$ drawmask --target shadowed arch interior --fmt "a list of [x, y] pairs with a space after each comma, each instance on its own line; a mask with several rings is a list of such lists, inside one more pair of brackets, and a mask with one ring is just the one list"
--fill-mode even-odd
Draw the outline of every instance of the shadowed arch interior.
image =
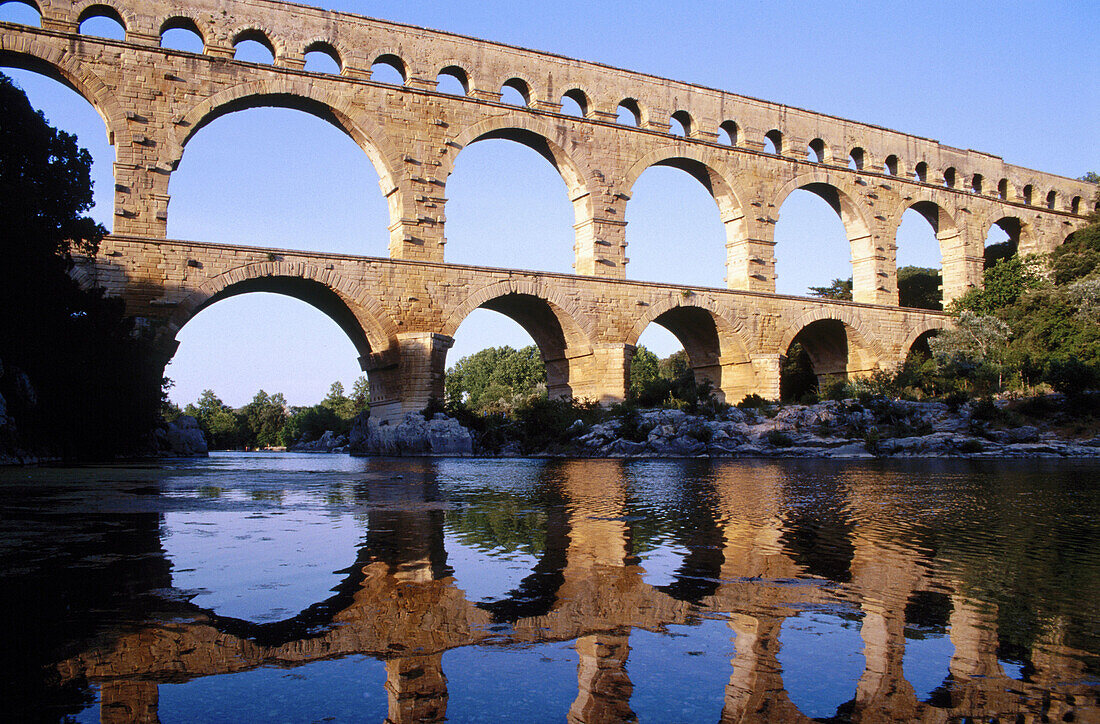
[[212, 295], [196, 308], [190, 316], [192, 318], [203, 310], [219, 301], [238, 295], [255, 292], [263, 292], [279, 294], [294, 298], [309, 304], [323, 313], [335, 322], [348, 337], [355, 347], [360, 357], [366, 357], [372, 351], [367, 335], [355, 313], [337, 293], [322, 283], [307, 278], [279, 276], [263, 276], [244, 280], [228, 286]]
[[[782, 399], [798, 399], [806, 393], [825, 389], [827, 385], [839, 381], [846, 381], [853, 375], [868, 372], [873, 368], [873, 354], [862, 341], [856, 331], [842, 321], [835, 319], [821, 319], [809, 323], [796, 334], [784, 354], [785, 362], [780, 387]], [[802, 354], [814, 379], [800, 377], [806, 370], [795, 370]]]
[[697, 385], [708, 381], [719, 398], [731, 403], [739, 401], [755, 387], [755, 375], [747, 352], [728, 323], [703, 307], [691, 306], [677, 306], [655, 317], [652, 321], [670, 331], [683, 346], [693, 370]]
[[538, 348], [547, 370], [547, 392], [551, 398], [574, 396], [570, 370], [570, 362], [567, 352], [574, 353], [587, 347], [587, 340], [575, 323], [548, 301], [530, 294], [509, 293], [484, 301], [479, 307], [503, 314], [517, 323], [530, 335]]

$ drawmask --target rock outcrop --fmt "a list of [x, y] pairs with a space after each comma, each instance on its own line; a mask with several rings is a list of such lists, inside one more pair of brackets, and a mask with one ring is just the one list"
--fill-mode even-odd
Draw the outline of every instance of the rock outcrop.
[[289, 448], [289, 452], [308, 452], [339, 453], [348, 452], [349, 436], [338, 434], [330, 430], [325, 432], [322, 436], [316, 440], [296, 443]]
[[167, 423], [166, 428], [159, 428], [155, 433], [157, 444], [161, 455], [186, 457], [203, 456], [208, 455], [208, 445], [195, 417], [188, 415], [181, 415], [173, 422]]
[[349, 437], [349, 451], [353, 454], [407, 456], [418, 455], [460, 456], [473, 454], [473, 435], [457, 421], [441, 413], [437, 413], [429, 420], [419, 413], [407, 413], [403, 422], [397, 425], [380, 424], [369, 417], [369, 413], [365, 411], [354, 420]]

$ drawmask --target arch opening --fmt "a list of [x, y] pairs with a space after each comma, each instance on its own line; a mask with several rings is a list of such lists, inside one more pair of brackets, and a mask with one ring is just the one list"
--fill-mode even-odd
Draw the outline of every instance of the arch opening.
[[728, 120], [721, 123], [719, 127], [719, 142], [731, 146], [737, 146], [739, 142], [739, 126], [733, 121]]
[[1009, 196], [1009, 182], [1007, 178], [1002, 178], [998, 184], [998, 198], [1002, 200], [1007, 200]]
[[619, 103], [616, 110], [617, 114], [616, 120], [619, 124], [636, 127], [642, 126], [642, 113], [637, 100], [630, 98], [626, 98]]
[[[512, 338], [522, 340], [524, 334], [534, 343], [545, 368], [545, 389], [549, 398], [580, 397], [574, 367], [590, 350], [587, 338], [575, 320], [556, 304], [533, 294], [510, 292], [493, 297], [481, 303], [461, 320], [455, 333], [456, 345], [447, 356], [457, 362], [460, 358], [455, 351], [470, 347], [469, 343], [459, 347], [460, 336], [469, 321], [478, 327], [486, 324], [484, 316], [474, 317], [478, 310], [487, 310], [509, 318], [523, 333], [518, 335], [508, 324], [503, 327]], [[491, 403], [499, 393], [491, 390], [485, 400]]]
[[589, 110], [589, 102], [586, 94], [581, 89], [572, 89], [565, 92], [560, 99], [561, 105], [561, 112], [564, 114], [579, 117], [587, 117]]
[[[852, 257], [852, 240], [865, 238], [869, 232], [853, 202], [839, 189], [826, 182], [811, 182], [794, 189], [781, 203], [775, 228], [777, 291], [790, 294], [811, 294], [828, 298], [851, 299]], [[849, 280], [847, 294], [833, 292], [831, 287]], [[812, 284], [827, 282], [832, 279], [832, 286], [816, 287]], [[814, 259], [816, 264], [806, 265], [805, 259]]]
[[896, 233], [895, 241], [897, 249], [896, 259], [899, 305], [903, 307], [942, 310], [942, 249], [937, 233], [940, 223], [939, 217], [940, 209], [930, 202], [919, 202], [904, 211]]
[[862, 342], [858, 334], [852, 327], [837, 319], [820, 319], [807, 324], [795, 335], [781, 359], [780, 396], [783, 401], [795, 401], [824, 392], [832, 385], [846, 382], [853, 376], [871, 371], [874, 367], [872, 363], [873, 355]]
[[[204, 390], [214, 390], [230, 407], [241, 407], [250, 401], [258, 389], [284, 394], [288, 405], [314, 406], [324, 399], [332, 381], [338, 381], [350, 393], [363, 373], [358, 360], [372, 352], [361, 310], [324, 284], [303, 277], [271, 276], [251, 278], [225, 287], [186, 310], [180, 309], [169, 324], [179, 345], [165, 372], [174, 382], [169, 398], [181, 407], [198, 399]], [[273, 336], [270, 318], [279, 318], [279, 333]]]
[[694, 131], [693, 120], [688, 112], [680, 110], [673, 113], [670, 118], [670, 134], [686, 137], [690, 137]]
[[807, 145], [807, 156], [809, 161], [816, 163], [824, 163], [826, 155], [826, 147], [822, 138], [815, 138]]
[[202, 34], [195, 21], [188, 17], [176, 16], [166, 20], [161, 26], [160, 33], [160, 46], [164, 48], [202, 54], [205, 49], [205, 42]]
[[[698, 394], [709, 389], [720, 402], [736, 403], [755, 390], [757, 381], [748, 352], [730, 323], [704, 307], [683, 305], [674, 307], [654, 317], [640, 338], [652, 337], [649, 328], [656, 324], [671, 334], [682, 350], [683, 358], [674, 352], [667, 358], [665, 374], [675, 380], [690, 371]], [[634, 361], [639, 361], [636, 354], [631, 363], [632, 386], [638, 376], [633, 368]], [[642, 400], [643, 404], [659, 404], [662, 400]], [[666, 349], [676, 346], [655, 338]], [[659, 393], [664, 390], [657, 384], [656, 388]]]
[[436, 91], [458, 96], [467, 96], [470, 88], [469, 77], [465, 70], [460, 67], [452, 64], [441, 69], [437, 75], [436, 80]]
[[[484, 133], [468, 143], [456, 159], [454, 169], [447, 181], [447, 258], [449, 262], [572, 273], [574, 260], [574, 226], [583, 213], [572, 200], [582, 196], [583, 181], [562, 151], [538, 133], [520, 128], [503, 128]], [[532, 151], [550, 164], [549, 169], [543, 162], [532, 160]]]
[[117, 158], [110, 127], [102, 110], [93, 102], [91, 94], [78, 89], [75, 79], [67, 78], [60, 69], [31, 57], [12, 54], [0, 54], [0, 68], [27, 96], [33, 108], [43, 112], [51, 126], [76, 136], [78, 145], [88, 151], [92, 157], [91, 178], [93, 185], [93, 205], [86, 214], [109, 230], [114, 226], [114, 165]]
[[1071, 201], [1070, 208], [1070, 212], [1074, 214], [1081, 214], [1081, 196], [1074, 196]]
[[1032, 184], [1028, 184], [1024, 186], [1022, 195], [1024, 203], [1028, 205], [1032, 205], [1033, 201], [1033, 197], [1034, 189]]
[[943, 171], [943, 185], [948, 188], [956, 188], [956, 169], [953, 167], [949, 167]]
[[407, 78], [407, 67], [403, 60], [395, 54], [381, 54], [371, 64], [370, 80], [373, 82], [401, 86], [405, 85]]
[[1010, 258], [1018, 253], [1024, 226], [1018, 217], [1002, 217], [991, 225], [986, 237], [984, 245], [984, 266], [987, 270], [1000, 261]]
[[41, 27], [41, 12], [38, 6], [31, 0], [5, 0], [0, 3], [0, 22], [7, 22], [37, 27]]
[[860, 147], [855, 147], [850, 151], [848, 163], [849, 169], [856, 170], [863, 170], [865, 159], [865, 151]]
[[884, 171], [887, 175], [894, 176], [898, 176], [899, 170], [899, 160], [897, 156], [893, 154], [887, 156], [884, 162]]
[[304, 70], [311, 72], [338, 75], [342, 73], [343, 65], [339, 52], [329, 43], [322, 41], [317, 41], [306, 46], [304, 53]]
[[775, 129], [768, 131], [765, 135], [763, 152], [778, 156], [783, 155], [784, 151], [783, 142], [784, 142], [783, 135], [779, 130]]
[[266, 33], [259, 29], [251, 28], [238, 32], [231, 42], [234, 48], [234, 59], [245, 62], [269, 65], [273, 65], [276, 57], [275, 47]]
[[97, 4], [85, 8], [78, 17], [78, 30], [79, 34], [118, 40], [125, 40], [126, 32], [126, 23], [118, 11], [109, 5]]
[[501, 101], [506, 104], [524, 107], [530, 106], [532, 96], [528, 83], [522, 79], [518, 78], [512, 78], [503, 82], [500, 92]]
[[1052, 210], [1056, 209], [1057, 199], [1057, 193], [1055, 190], [1051, 190], [1047, 195], [1046, 200], [1046, 207]]
[[[682, 157], [668, 157], [655, 162], [644, 171], [632, 185], [626, 208], [626, 235], [630, 257], [627, 269], [630, 278], [723, 287], [725, 282], [726, 245], [739, 236], [742, 216], [739, 202], [724, 178], [709, 166], [695, 159]], [[673, 248], [691, 253], [671, 255], [667, 252]]]
[[982, 194], [983, 192], [984, 179], [982, 174], [973, 174], [971, 181], [971, 192], [975, 194]]
[[[373, 147], [363, 148], [347, 126], [330, 108], [310, 99], [286, 95], [249, 96], [218, 107], [196, 124], [168, 187], [172, 198], [168, 218], [168, 235], [173, 238], [215, 240], [248, 245], [355, 254], [387, 255], [390, 212], [386, 200], [377, 190], [378, 174]], [[310, 139], [311, 153], [302, 154], [302, 139]]]
[[927, 183], [927, 177], [928, 167], [926, 162], [922, 161], [917, 163], [914, 169], [914, 180], [921, 183]]

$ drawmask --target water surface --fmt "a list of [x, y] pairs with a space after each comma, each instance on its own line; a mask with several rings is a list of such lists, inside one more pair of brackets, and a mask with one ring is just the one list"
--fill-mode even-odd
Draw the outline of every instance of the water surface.
[[336, 455], [216, 454], [207, 459], [107, 467], [0, 470], [0, 592], [4, 613], [0, 651], [9, 710], [18, 721], [151, 721], [654, 721], [1100, 721], [1100, 464], [1050, 461], [596, 461], [367, 459]]

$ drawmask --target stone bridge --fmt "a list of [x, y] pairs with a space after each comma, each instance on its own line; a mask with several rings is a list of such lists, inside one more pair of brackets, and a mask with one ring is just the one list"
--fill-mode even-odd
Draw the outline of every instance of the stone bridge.
[[[1094, 204], [1096, 186], [1007, 164], [998, 157], [891, 130], [676, 81], [437, 31], [268, 0], [77, 0], [20, 0], [40, 11], [40, 27], [0, 22], [0, 64], [42, 72], [74, 88], [100, 112], [116, 150], [114, 232], [88, 279], [102, 279], [156, 330], [170, 352], [175, 331], [201, 306], [222, 296], [262, 289], [294, 294], [328, 310], [356, 341], [384, 416], [398, 415], [438, 393], [443, 352], [462, 317], [478, 305], [504, 312], [527, 326], [551, 368], [553, 390], [606, 400], [621, 398], [631, 347], [646, 322], [659, 321], [680, 337], [699, 376], [713, 379], [728, 399], [749, 390], [773, 397], [778, 391], [778, 355], [801, 333], [819, 374], [862, 371], [899, 362], [915, 337], [945, 323], [938, 315], [897, 309], [896, 232], [906, 209], [928, 218], [939, 239], [946, 301], [981, 283], [984, 241], [993, 225], [1004, 229], [1022, 252], [1050, 251], [1081, 225]], [[345, 132], [363, 149], [377, 170], [390, 213], [389, 261], [166, 242], [170, 179], [192, 137], [220, 115], [258, 106], [284, 106], [313, 114]], [[559, 172], [575, 207], [575, 277], [444, 265], [446, 183], [462, 150], [471, 143], [497, 137], [536, 149]], [[713, 196], [726, 230], [727, 283], [732, 292], [626, 282], [625, 210], [635, 180], [653, 165], [676, 167], [695, 177]], [[838, 212], [850, 239], [855, 306], [769, 295], [775, 292], [774, 226], [785, 198], [799, 188], [818, 194]], [[81, 25], [94, 16], [113, 18], [125, 31], [121, 40], [83, 35]], [[235, 45], [258, 40], [274, 55], [271, 65], [234, 60]], [[160, 47], [163, 33], [180, 30], [196, 34], [202, 53]], [[327, 54], [340, 73], [306, 71], [306, 55]], [[379, 82], [380, 64], [398, 71], [401, 85]], [[441, 92], [443, 78], [456, 82], [462, 93]], [[522, 104], [504, 102], [506, 90]]]

